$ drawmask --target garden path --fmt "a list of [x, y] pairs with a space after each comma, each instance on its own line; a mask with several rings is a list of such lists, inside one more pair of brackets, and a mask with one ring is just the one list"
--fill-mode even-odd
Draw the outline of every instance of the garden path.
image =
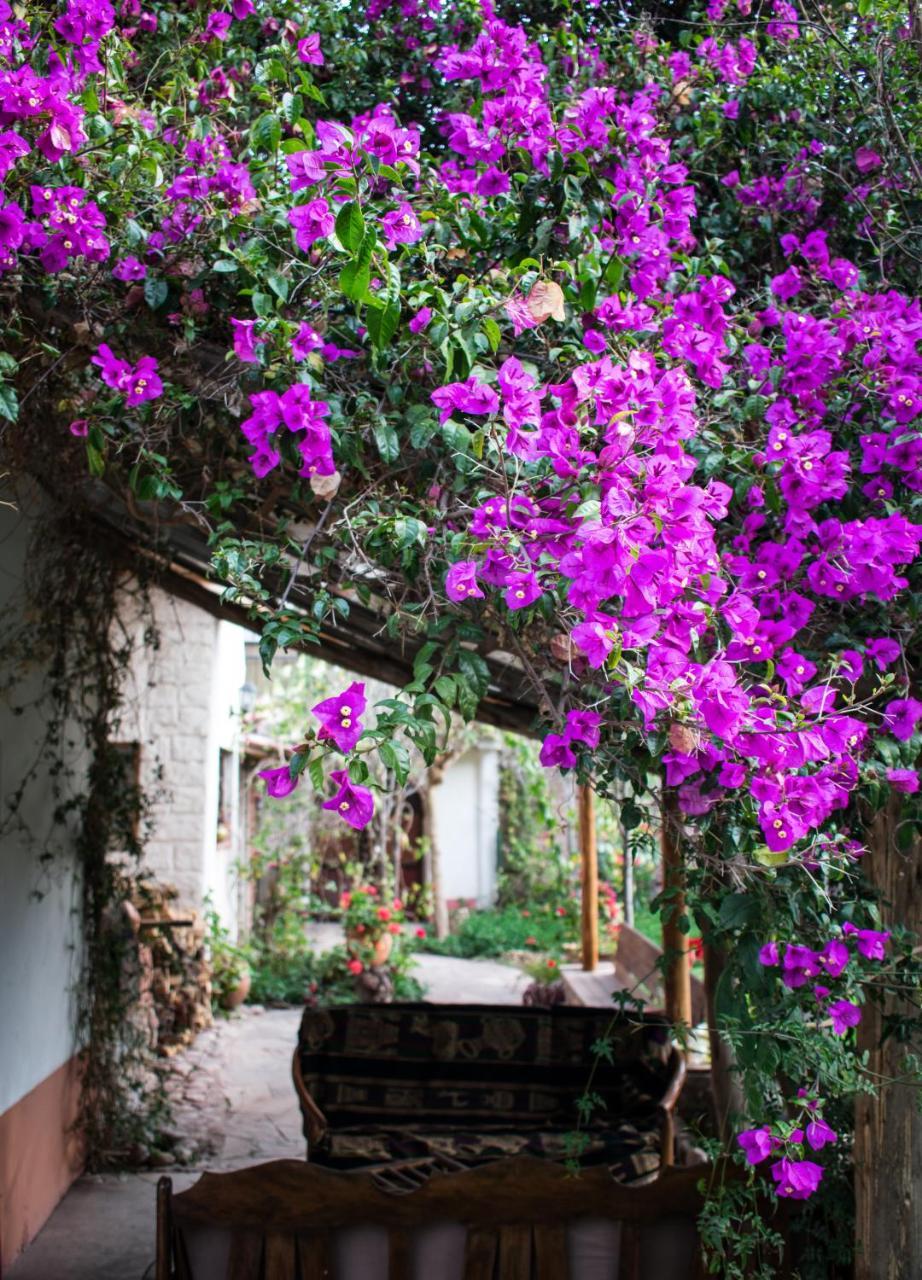
[[[160, 1173], [168, 1171], [178, 1192], [192, 1184], [203, 1169], [226, 1170], [277, 1158], [302, 1158], [304, 1151], [300, 1117], [290, 1075], [290, 1061], [301, 1013], [299, 1008], [262, 1010], [255, 1006], [217, 1023], [174, 1060], [172, 1087], [177, 1103], [172, 1135], [178, 1154], [192, 1162], [133, 1173], [84, 1176], [77, 1181], [28, 1250], [6, 1274], [6, 1280], [152, 1280], [154, 1259], [155, 1186]], [[519, 1003], [526, 980], [518, 970], [493, 961], [460, 959], [420, 954], [417, 974], [427, 988], [427, 999], [436, 1003]], [[321, 948], [339, 941], [331, 935], [316, 938]]]

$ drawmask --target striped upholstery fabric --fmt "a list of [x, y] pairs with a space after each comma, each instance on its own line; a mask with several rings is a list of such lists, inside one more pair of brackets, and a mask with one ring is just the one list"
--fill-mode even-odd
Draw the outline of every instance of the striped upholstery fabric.
[[[630, 1022], [596, 1010], [560, 1006], [550, 1009], [507, 1006], [352, 1005], [305, 1012], [298, 1041], [303, 1080], [330, 1126], [327, 1138], [310, 1159], [344, 1168], [415, 1155], [452, 1154], [469, 1164], [526, 1151], [558, 1159], [566, 1157], [566, 1136], [578, 1126], [577, 1102], [588, 1086], [603, 1104], [592, 1115], [583, 1161], [623, 1166], [626, 1179], [656, 1170], [658, 1129], [656, 1106], [666, 1084], [666, 1024], [654, 1016]], [[604, 1039], [610, 1049], [592, 1074], [595, 1044]]]

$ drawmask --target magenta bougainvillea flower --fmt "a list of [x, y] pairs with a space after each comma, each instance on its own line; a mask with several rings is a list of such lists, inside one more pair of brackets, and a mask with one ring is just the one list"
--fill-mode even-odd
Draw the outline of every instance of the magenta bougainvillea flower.
[[460, 412], [475, 415], [491, 415], [499, 410], [499, 398], [493, 389], [482, 383], [475, 377], [470, 377], [466, 381], [447, 385], [432, 393], [431, 400], [440, 410], [440, 422], [444, 423], [451, 417], [453, 412]]
[[806, 1124], [805, 1133], [806, 1141], [813, 1150], [820, 1150], [826, 1145], [837, 1141], [837, 1135], [833, 1130], [820, 1116]]
[[132, 407], [163, 395], [163, 385], [158, 373], [158, 362], [154, 357], [144, 356], [134, 366], [115, 356], [108, 344], [102, 343], [91, 362], [99, 368], [101, 377], [106, 384], [124, 394], [127, 404]]
[[298, 776], [292, 777], [288, 764], [279, 767], [260, 771], [258, 776], [265, 780], [268, 795], [273, 798], [283, 798], [293, 792], [297, 787], [299, 780]]
[[542, 765], [546, 767], [571, 768], [575, 767], [577, 763], [577, 757], [572, 747], [570, 738], [565, 734], [561, 735], [552, 733], [545, 736], [542, 745], [539, 758]]
[[890, 931], [879, 931], [858, 928], [850, 922], [846, 922], [843, 926], [843, 933], [847, 936], [855, 939], [858, 952], [867, 959], [878, 961], [883, 961], [886, 957], [886, 947], [890, 937]]
[[301, 62], [310, 65], [324, 65], [324, 56], [320, 46], [320, 37], [318, 33], [313, 33], [297, 41], [297, 56]]
[[459, 602], [473, 598], [484, 598], [484, 592], [477, 586], [477, 575], [478, 567], [476, 561], [459, 561], [452, 565], [448, 571], [445, 582], [446, 593], [452, 601]]
[[257, 323], [255, 320], [242, 320], [231, 317], [230, 322], [233, 334], [233, 343], [235, 355], [241, 362], [258, 364], [260, 359], [257, 344], [265, 343], [265, 339], [256, 335], [255, 331]]
[[330, 779], [338, 788], [337, 793], [321, 806], [326, 810], [335, 811], [346, 823], [358, 830], [363, 829], [372, 819], [374, 808], [373, 795], [367, 788], [354, 784], [350, 781], [346, 770], [333, 770], [330, 775]]
[[288, 219], [295, 231], [296, 244], [303, 250], [309, 250], [316, 241], [332, 234], [335, 224], [335, 216], [328, 201], [322, 196], [289, 210]]
[[827, 1008], [827, 1012], [832, 1020], [833, 1029], [836, 1035], [844, 1035], [850, 1028], [859, 1024], [861, 1020], [861, 1011], [859, 1006], [846, 999], [841, 999], [831, 1003]]
[[116, 264], [112, 271], [113, 277], [124, 282], [134, 282], [145, 278], [147, 274], [147, 267], [134, 256], [127, 256]]
[[773, 1139], [770, 1126], [766, 1125], [755, 1129], [744, 1131], [737, 1135], [737, 1142], [743, 1151], [747, 1162], [751, 1165], [755, 1165], [770, 1156], [777, 1145]]
[[922, 701], [915, 698], [893, 700], [886, 705], [884, 713], [885, 722], [891, 734], [902, 741], [908, 741], [913, 735], [917, 723], [922, 717]]
[[321, 727], [318, 733], [318, 740], [331, 739], [343, 754], [353, 750], [363, 731], [361, 717], [366, 708], [365, 683], [353, 682], [341, 693], [321, 701], [312, 708], [312, 712], [320, 721]]
[[808, 1199], [818, 1188], [823, 1176], [823, 1168], [810, 1160], [795, 1160], [784, 1158], [771, 1167], [771, 1175], [777, 1185], [776, 1190], [780, 1197], [799, 1200]]

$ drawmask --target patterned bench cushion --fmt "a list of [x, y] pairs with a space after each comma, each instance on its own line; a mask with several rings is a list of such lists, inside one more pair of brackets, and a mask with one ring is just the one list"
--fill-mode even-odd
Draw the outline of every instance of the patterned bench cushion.
[[[447, 1157], [469, 1167], [516, 1155], [530, 1155], [562, 1162], [573, 1156], [572, 1131], [554, 1130], [511, 1131], [499, 1129], [477, 1133], [461, 1129], [441, 1129], [417, 1124], [413, 1128], [377, 1127], [358, 1130], [348, 1128], [332, 1131], [327, 1142], [313, 1157], [318, 1164], [343, 1170], [395, 1161], [415, 1160], [424, 1157]], [[604, 1130], [596, 1130], [586, 1135], [578, 1155], [581, 1164], [606, 1164], [616, 1181], [627, 1183], [641, 1181], [658, 1172], [660, 1132], [658, 1126], [646, 1129], [624, 1122]]]
[[394, 1005], [350, 1006], [304, 1011], [299, 1040], [302, 1078], [335, 1134], [344, 1129], [367, 1133], [375, 1126], [418, 1129], [421, 1125], [480, 1134], [490, 1129], [519, 1133], [574, 1129], [577, 1122], [576, 1102], [590, 1083], [594, 1045], [603, 1038], [610, 1043], [611, 1057], [600, 1060], [591, 1083], [603, 1106], [594, 1121], [599, 1127], [651, 1117], [666, 1084], [666, 1022], [648, 1015], [644, 1022], [629, 1022], [597, 1010], [562, 1007], [547, 1009], [506, 1006]]

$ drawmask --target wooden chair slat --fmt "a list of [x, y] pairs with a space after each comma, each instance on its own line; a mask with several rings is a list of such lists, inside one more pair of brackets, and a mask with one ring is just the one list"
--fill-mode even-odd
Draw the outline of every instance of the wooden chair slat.
[[297, 1237], [297, 1250], [300, 1280], [331, 1280], [332, 1272], [330, 1235], [326, 1232], [299, 1233]]
[[173, 1253], [175, 1270], [166, 1272], [167, 1280], [194, 1280], [189, 1262], [185, 1241], [181, 1231], [173, 1230]]
[[641, 1274], [641, 1234], [639, 1225], [626, 1221], [622, 1221], [621, 1231], [620, 1257], [617, 1275], [619, 1280], [640, 1280]]
[[497, 1232], [491, 1229], [473, 1228], [468, 1231], [466, 1243], [463, 1280], [493, 1280], [497, 1249]]
[[530, 1280], [531, 1274], [532, 1229], [528, 1224], [514, 1224], [500, 1227], [499, 1252], [499, 1274], [502, 1280]]
[[394, 1229], [389, 1232], [389, 1259], [387, 1280], [411, 1280], [411, 1261], [412, 1257], [410, 1233], [404, 1230]]
[[158, 1180], [156, 1202], [156, 1259], [155, 1280], [171, 1280], [171, 1250], [173, 1230], [172, 1225], [172, 1180], [168, 1177], [162, 1177]]
[[263, 1273], [264, 1280], [297, 1280], [296, 1271], [297, 1249], [295, 1237], [289, 1233], [271, 1233], [266, 1237]]
[[566, 1228], [560, 1224], [541, 1224], [534, 1227], [535, 1274], [536, 1280], [569, 1280], [569, 1263], [567, 1251]]
[[253, 1232], [233, 1232], [231, 1239], [227, 1280], [262, 1280], [263, 1239], [260, 1234]]

